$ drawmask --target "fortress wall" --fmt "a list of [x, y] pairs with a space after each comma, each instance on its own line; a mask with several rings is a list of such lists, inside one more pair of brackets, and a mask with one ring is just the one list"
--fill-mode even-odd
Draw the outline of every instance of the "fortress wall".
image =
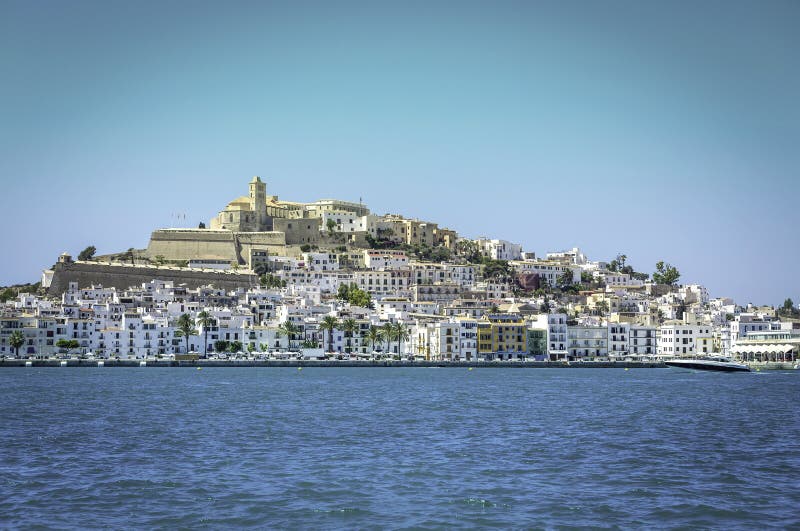
[[148, 257], [153, 258], [160, 255], [170, 260], [212, 259], [233, 261], [237, 258], [233, 233], [229, 231], [213, 231], [205, 229], [185, 230], [161, 229], [153, 232], [146, 253]]
[[241, 264], [247, 264], [252, 251], [255, 250], [266, 251], [269, 255], [276, 256], [285, 256], [287, 253], [287, 247], [285, 243], [285, 235], [280, 232], [247, 232], [243, 233], [236, 233], [235, 239], [238, 245], [240, 252]]
[[226, 230], [190, 229], [183, 230], [173, 229], [163, 229], [152, 232], [146, 254], [151, 259], [160, 255], [169, 260], [214, 259], [247, 264], [251, 249], [265, 250], [273, 255], [283, 255], [286, 251], [286, 244], [285, 235], [280, 232], [234, 232]]
[[286, 244], [290, 245], [313, 244], [318, 244], [321, 238], [319, 229], [321, 221], [319, 218], [283, 219], [273, 219], [273, 230], [285, 233]]
[[176, 285], [185, 284], [189, 289], [211, 284], [227, 290], [258, 285], [257, 276], [251, 274], [192, 270], [164, 267], [120, 265], [111, 265], [92, 262], [71, 262], [69, 263], [59, 263], [55, 265], [52, 283], [48, 291], [49, 296], [58, 296], [68, 289], [69, 282], [77, 282], [80, 288], [98, 284], [108, 287], [114, 287], [121, 290], [157, 279], [171, 281]]

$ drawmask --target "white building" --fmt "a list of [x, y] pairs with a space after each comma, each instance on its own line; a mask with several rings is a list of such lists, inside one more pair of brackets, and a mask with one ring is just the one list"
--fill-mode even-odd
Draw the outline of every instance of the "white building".
[[505, 240], [481, 238], [475, 240], [479, 250], [483, 255], [496, 260], [520, 260], [522, 256], [522, 246]]
[[368, 249], [370, 250], [364, 250], [364, 263], [367, 268], [376, 270], [399, 269], [406, 267], [409, 261], [405, 251], [393, 250]]
[[604, 326], [569, 326], [567, 331], [568, 347], [568, 360], [597, 359], [603, 359], [608, 357], [608, 328]]
[[566, 264], [557, 261], [547, 260], [540, 260], [538, 261], [515, 261], [511, 262], [512, 267], [520, 274], [534, 274], [541, 278], [546, 279], [551, 286], [556, 286], [560, 278], [566, 272], [570, 272], [573, 284], [581, 281], [581, 271], [580, 267]]
[[693, 357], [702, 356], [713, 352], [713, 331], [710, 325], [688, 324], [678, 321], [669, 321], [658, 328], [657, 355], [661, 357]]
[[740, 314], [735, 316], [733, 320], [729, 322], [731, 347], [735, 346], [740, 339], [745, 339], [748, 334], [754, 332], [770, 331], [771, 327], [771, 321], [759, 316], [752, 314]]
[[579, 248], [576, 247], [567, 251], [548, 252], [546, 255], [546, 260], [561, 261], [566, 261], [576, 265], [584, 265], [588, 263], [587, 257], [581, 252]]

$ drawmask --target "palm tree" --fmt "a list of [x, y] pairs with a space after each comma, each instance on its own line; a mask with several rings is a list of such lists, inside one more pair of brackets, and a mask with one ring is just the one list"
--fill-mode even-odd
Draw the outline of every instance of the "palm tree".
[[19, 348], [24, 345], [25, 340], [25, 336], [18, 330], [13, 332], [9, 338], [9, 344], [15, 351], [15, 357], [19, 358]]
[[288, 320], [286, 320], [279, 326], [278, 331], [278, 335], [286, 335], [288, 339], [289, 348], [291, 349], [292, 345], [291, 343], [294, 338], [296, 334], [300, 333], [300, 327]]
[[376, 341], [380, 341], [382, 338], [382, 331], [378, 326], [370, 325], [369, 329], [366, 335], [367, 339], [371, 342], [372, 348], [372, 352], [376, 351], [375, 350], [375, 345]]
[[386, 322], [382, 327], [382, 336], [387, 345], [386, 344], [386, 349], [389, 354], [391, 354], [390, 350], [390, 344], [393, 339], [395, 339], [395, 331], [394, 327], [392, 323]]
[[324, 317], [320, 325], [320, 329], [328, 331], [328, 352], [332, 351], [333, 337], [333, 331], [339, 327], [339, 322], [335, 316], [328, 315]]
[[210, 327], [214, 326], [215, 321], [211, 314], [204, 310], [197, 315], [197, 320], [198, 324], [202, 327], [204, 335], [204, 352], [203, 350], [204, 357], [207, 357], [207, 352], [208, 332]]
[[349, 318], [343, 321], [341, 326], [341, 330], [345, 331], [345, 337], [348, 338], [347, 345], [345, 350], [349, 353], [352, 349], [352, 339], [354, 332], [358, 329], [358, 325], [355, 319]]
[[185, 313], [178, 318], [177, 324], [178, 330], [174, 333], [178, 337], [185, 337], [186, 347], [186, 353], [189, 354], [189, 339], [191, 335], [195, 335], [199, 332], [195, 328], [195, 322], [189, 314]]
[[408, 340], [410, 337], [410, 332], [407, 326], [403, 323], [397, 322], [394, 326], [394, 335], [398, 342], [398, 354], [402, 360], [402, 352], [401, 348], [403, 340]]

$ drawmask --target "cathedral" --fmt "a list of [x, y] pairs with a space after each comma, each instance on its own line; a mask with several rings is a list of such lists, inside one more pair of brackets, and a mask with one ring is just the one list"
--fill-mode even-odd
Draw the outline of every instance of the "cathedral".
[[268, 196], [265, 182], [255, 175], [249, 183], [249, 194], [235, 199], [227, 204], [219, 214], [210, 220], [209, 228], [180, 228], [158, 229], [152, 233], [146, 254], [151, 259], [161, 259], [169, 261], [191, 261], [222, 262], [251, 267], [257, 257], [297, 255], [303, 245], [318, 245], [329, 237], [328, 220], [335, 220], [339, 231], [348, 225], [355, 233], [346, 238], [347, 243], [359, 243], [366, 233], [367, 218], [372, 218], [368, 208], [363, 204], [330, 199], [325, 199], [309, 203], [299, 203], [280, 200], [277, 196]]
[[276, 223], [276, 220], [297, 219], [322, 219], [326, 213], [338, 213], [360, 217], [369, 215], [369, 209], [362, 204], [336, 200], [322, 200], [311, 203], [297, 203], [279, 200], [277, 196], [267, 196], [266, 184], [256, 175], [249, 183], [249, 195], [240, 197], [232, 201], [215, 217], [210, 221], [210, 229], [215, 230], [228, 230], [236, 232], [261, 232], [272, 231], [290, 228], [281, 223]]

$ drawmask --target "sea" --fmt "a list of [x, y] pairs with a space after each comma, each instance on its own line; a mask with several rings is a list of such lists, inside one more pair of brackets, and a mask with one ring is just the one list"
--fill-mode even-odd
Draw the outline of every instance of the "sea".
[[349, 368], [101, 368], [0, 368], [0, 528], [115, 529], [447, 529], [470, 528], [557, 529], [800, 529], [800, 371], [737, 373], [719, 373], [671, 369]]

